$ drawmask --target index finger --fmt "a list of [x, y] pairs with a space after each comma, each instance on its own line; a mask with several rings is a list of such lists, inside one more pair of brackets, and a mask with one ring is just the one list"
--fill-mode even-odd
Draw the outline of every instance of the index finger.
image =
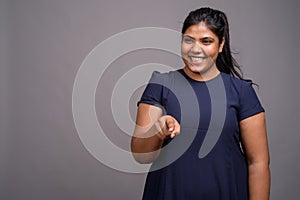
[[174, 119], [170, 119], [170, 118], [166, 120], [166, 124], [168, 129], [168, 131], [173, 131], [175, 126], [175, 122]]

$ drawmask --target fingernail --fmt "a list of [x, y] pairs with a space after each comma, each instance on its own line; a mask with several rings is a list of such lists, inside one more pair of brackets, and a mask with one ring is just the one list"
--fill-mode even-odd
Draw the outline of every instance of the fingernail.
[[169, 131], [173, 131], [173, 128], [169, 128]]

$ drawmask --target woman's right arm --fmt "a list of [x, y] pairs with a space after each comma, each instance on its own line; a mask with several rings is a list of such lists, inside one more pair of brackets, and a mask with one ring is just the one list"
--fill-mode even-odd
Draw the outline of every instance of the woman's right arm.
[[154, 161], [157, 157], [164, 141], [168, 137], [172, 138], [176, 135], [180, 133], [180, 126], [176, 119], [168, 114], [163, 116], [163, 112], [161, 108], [151, 105], [143, 103], [140, 103], [138, 107], [136, 122], [134, 133], [131, 142], [131, 150], [136, 161], [140, 163], [150, 163]]

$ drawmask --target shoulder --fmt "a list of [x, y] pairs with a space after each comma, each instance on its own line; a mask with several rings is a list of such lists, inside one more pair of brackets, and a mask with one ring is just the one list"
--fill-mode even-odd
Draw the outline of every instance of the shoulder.
[[252, 88], [253, 83], [252, 80], [248, 79], [240, 79], [231, 75], [224, 73], [221, 72], [222, 77], [225, 85], [225, 87], [229, 87], [229, 88], [234, 90], [238, 93], [240, 93], [244, 90], [248, 88]]
[[180, 70], [174, 70], [166, 72], [153, 71], [152, 73], [152, 77], [158, 78], [156, 77], [161, 78], [162, 78], [170, 76], [176, 74], [180, 72]]
[[264, 111], [264, 109], [261, 104], [257, 95], [253, 87], [252, 88], [253, 82], [250, 80], [244, 80], [237, 78], [230, 76], [232, 75], [224, 74], [223, 72], [222, 76], [224, 83], [226, 90], [227, 88], [228, 94], [228, 98], [235, 102], [236, 102], [237, 114], [239, 122], [240, 121], [254, 115]]
[[174, 70], [172, 71], [165, 72], [153, 71], [153, 72], [150, 79], [149, 83], [160, 84], [160, 85], [164, 85], [165, 82], [166, 84], [166, 81], [170, 80], [175, 79], [178, 74], [180, 74], [179, 70]]

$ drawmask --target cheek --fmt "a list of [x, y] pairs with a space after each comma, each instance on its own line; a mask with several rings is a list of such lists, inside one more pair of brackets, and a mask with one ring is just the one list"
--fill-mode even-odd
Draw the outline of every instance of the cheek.
[[181, 48], [181, 54], [182, 56], [186, 55], [186, 50], [183, 48]]
[[182, 44], [181, 47], [181, 53], [183, 54], [187, 54], [189, 52], [190, 48], [188, 45], [186, 45]]
[[216, 46], [212, 46], [214, 47], [210, 47], [204, 50], [207, 55], [214, 58], [217, 57], [217, 56], [219, 52], [219, 48]]

